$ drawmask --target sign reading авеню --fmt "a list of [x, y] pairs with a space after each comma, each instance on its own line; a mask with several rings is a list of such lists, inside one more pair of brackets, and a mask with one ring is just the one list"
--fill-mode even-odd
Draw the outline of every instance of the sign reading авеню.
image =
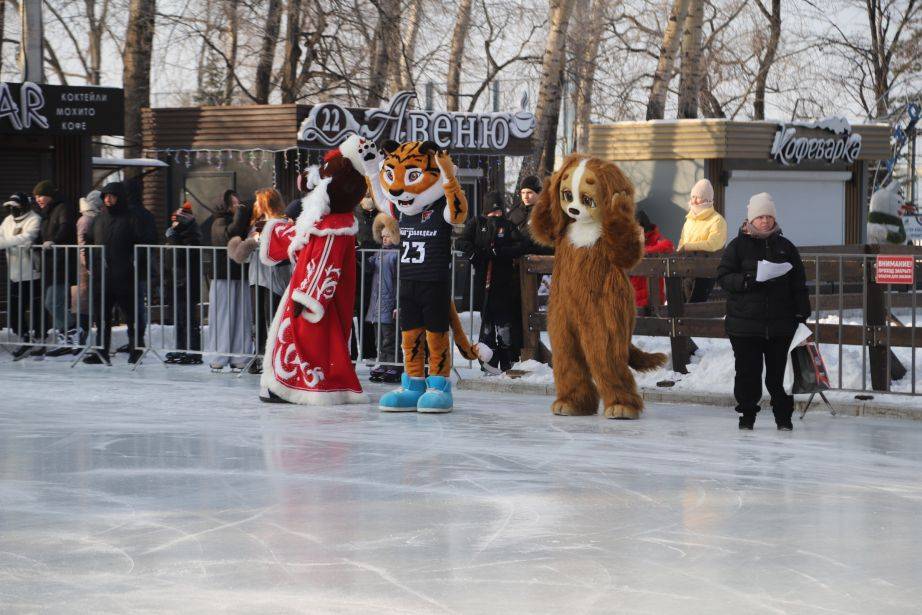
[[534, 115], [523, 108], [517, 112], [477, 113], [444, 112], [410, 109], [409, 104], [417, 95], [408, 91], [395, 94], [385, 106], [375, 109], [348, 109], [336, 103], [324, 103], [314, 106], [301, 124], [298, 133], [298, 140], [328, 146], [338, 145], [352, 132], [378, 142], [388, 139], [400, 141], [434, 141], [439, 147], [459, 150], [504, 151], [528, 141], [534, 131], [536, 123]]
[[121, 135], [123, 131], [124, 98], [122, 90], [113, 88], [58, 86], [28, 82], [22, 83], [0, 82], [0, 134], [47, 134]]
[[[853, 133], [849, 121], [844, 118], [828, 118], [814, 122], [797, 122], [780, 125], [775, 135], [770, 156], [777, 162], [784, 165], [796, 165], [806, 161], [823, 161], [830, 164], [840, 161], [850, 163], [854, 162], [860, 153], [862, 141], [861, 135]], [[816, 137], [798, 136], [798, 130], [820, 130], [830, 132], [833, 136], [821, 138]]]

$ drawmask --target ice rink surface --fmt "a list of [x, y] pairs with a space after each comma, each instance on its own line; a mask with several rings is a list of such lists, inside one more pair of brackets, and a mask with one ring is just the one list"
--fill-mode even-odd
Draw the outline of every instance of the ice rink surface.
[[[0, 356], [0, 613], [501, 613], [856, 613], [918, 613], [922, 597], [922, 423], [812, 414], [791, 433], [777, 433], [769, 412], [762, 412], [752, 433], [740, 433], [730, 409], [654, 405], [640, 422], [615, 422], [596, 417], [552, 417], [548, 398], [460, 392], [453, 415], [381, 415], [371, 405], [324, 409], [263, 405], [256, 400], [256, 378], [209, 374], [207, 369], [148, 365], [131, 374], [121, 354], [112, 369], [33, 362], [13, 363]], [[369, 389], [375, 400], [384, 387]]]

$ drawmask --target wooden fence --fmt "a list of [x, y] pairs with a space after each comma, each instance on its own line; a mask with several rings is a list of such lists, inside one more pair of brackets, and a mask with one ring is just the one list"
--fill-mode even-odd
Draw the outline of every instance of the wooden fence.
[[[808, 323], [819, 343], [864, 347], [869, 358], [871, 386], [877, 391], [889, 391], [891, 379], [901, 379], [907, 371], [890, 351], [891, 347], [916, 347], [917, 339], [922, 343], [922, 327], [911, 326], [915, 323], [917, 292], [909, 287], [890, 287], [875, 283], [875, 259], [878, 254], [902, 254], [915, 256], [915, 277], [918, 282], [922, 249], [914, 246], [853, 246], [819, 246], [803, 248], [801, 255], [805, 268], [813, 313]], [[726, 338], [723, 319], [726, 312], [722, 292], [717, 288], [707, 303], [686, 303], [683, 282], [691, 278], [714, 278], [720, 259], [720, 253], [685, 253], [645, 257], [629, 274], [648, 278], [651, 306], [638, 312], [634, 335], [670, 337], [672, 353], [672, 370], [685, 374], [693, 346], [689, 338]], [[551, 362], [551, 352], [540, 342], [540, 333], [547, 330], [547, 313], [539, 310], [537, 291], [541, 276], [552, 273], [554, 256], [526, 256], [521, 262], [520, 273], [524, 335], [522, 358]], [[892, 317], [891, 309], [908, 307], [913, 313], [912, 321], [908, 326]], [[863, 324], [842, 324], [842, 315], [845, 310], [860, 310]], [[819, 311], [839, 313], [838, 323], [820, 323]], [[665, 279], [666, 302], [663, 306], [658, 292], [658, 278]], [[912, 372], [912, 393], [916, 395], [915, 378], [915, 351], [913, 351]]]

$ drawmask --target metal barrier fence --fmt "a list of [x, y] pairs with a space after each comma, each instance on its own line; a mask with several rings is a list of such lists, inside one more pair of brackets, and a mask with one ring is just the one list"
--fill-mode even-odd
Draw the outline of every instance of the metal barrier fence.
[[[919, 394], [916, 375], [916, 339], [922, 340], [922, 331], [917, 332], [917, 309], [919, 286], [898, 286], [875, 283], [875, 261], [881, 246], [809, 247], [802, 255], [813, 314], [808, 322], [826, 360], [832, 388], [860, 392], [879, 391], [913, 395]], [[683, 282], [690, 278], [715, 278], [720, 255], [646, 257], [629, 274], [648, 278], [649, 288], [656, 289], [661, 278], [665, 280], [665, 306], [656, 292], [649, 292], [652, 307], [638, 315], [634, 334], [670, 338], [673, 371], [685, 374], [693, 348], [690, 338], [726, 338], [723, 319], [726, 312], [725, 300], [687, 303], [683, 291]], [[540, 342], [540, 332], [546, 330], [547, 314], [538, 308], [537, 279], [552, 272], [553, 257], [528, 256], [522, 266], [523, 319], [526, 324], [524, 358], [551, 359], [550, 353]], [[915, 277], [919, 281], [922, 250], [911, 247], [883, 248], [886, 254], [902, 254], [913, 257]]]
[[[252, 367], [259, 368], [267, 332], [290, 277], [290, 264], [268, 267], [260, 264], [255, 250], [243, 264], [234, 261], [226, 248], [194, 246], [138, 245], [135, 249], [135, 304], [143, 312], [147, 327], [135, 327], [131, 344], [143, 354], [135, 364], [136, 370], [150, 353], [165, 362], [196, 363], [207, 361], [214, 370], [229, 366], [242, 373]], [[398, 320], [382, 296], [391, 293], [394, 307], [399, 313], [400, 251], [396, 249], [362, 249], [357, 252], [357, 292], [353, 331], [353, 349], [357, 362], [369, 361], [376, 365], [398, 367], [403, 365]], [[466, 334], [470, 337], [475, 329], [475, 314], [469, 311]], [[471, 296], [473, 292], [473, 275], [467, 277], [468, 286], [460, 296]], [[455, 274], [456, 264], [452, 262], [452, 295], [456, 295]]]
[[102, 358], [102, 341], [99, 335], [99, 317], [104, 299], [107, 295], [104, 246], [34, 245], [5, 248], [7, 271], [5, 283], [6, 299], [5, 321], [0, 329], [8, 329], [10, 338], [3, 340], [0, 346], [14, 348], [11, 352], [15, 360], [28, 357], [75, 355], [71, 367], [75, 366], [88, 352]]

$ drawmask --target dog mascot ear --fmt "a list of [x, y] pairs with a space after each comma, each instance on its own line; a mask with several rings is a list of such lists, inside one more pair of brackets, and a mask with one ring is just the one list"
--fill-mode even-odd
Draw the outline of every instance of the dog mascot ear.
[[578, 162], [579, 158], [575, 156], [569, 156], [564, 162], [560, 170], [544, 181], [544, 186], [533, 209], [529, 222], [530, 231], [533, 239], [538, 243], [550, 247], [554, 247], [557, 241], [562, 237], [567, 226], [571, 221], [569, 217], [565, 215], [560, 205], [560, 187], [563, 177], [569, 175], [564, 171]]

